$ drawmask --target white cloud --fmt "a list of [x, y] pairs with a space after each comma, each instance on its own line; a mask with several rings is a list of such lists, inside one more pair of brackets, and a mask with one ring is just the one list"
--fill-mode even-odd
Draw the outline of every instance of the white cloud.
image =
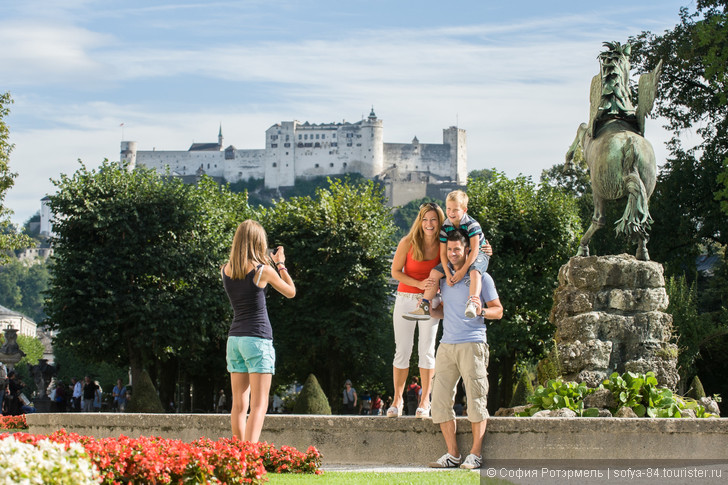
[[5, 22], [0, 24], [0, 59], [3, 69], [0, 77], [5, 83], [13, 85], [28, 84], [52, 84], [59, 81], [82, 80], [89, 75], [102, 70], [103, 63], [95, 59], [92, 51], [110, 42], [110, 36], [70, 26], [51, 24], [23, 22]]
[[[618, 21], [637, 9], [607, 18], [582, 13], [557, 17], [528, 18], [520, 22], [468, 24], [429, 28], [355, 30], [337, 38], [325, 32], [309, 32], [283, 40], [230, 38], [224, 45], [199, 42], [142, 44], [122, 28], [102, 34], [76, 25], [67, 11], [59, 13], [59, 23], [50, 23], [44, 18], [0, 23], [0, 64], [0, 84], [12, 85], [16, 102], [12, 113], [27, 121], [10, 132], [17, 147], [11, 158], [11, 168], [21, 174], [6, 200], [20, 223], [39, 209], [39, 199], [54, 188], [46, 179], [75, 171], [77, 157], [94, 167], [105, 157], [117, 160], [123, 121], [125, 138], [139, 141], [140, 149], [180, 150], [194, 141], [214, 141], [221, 121], [226, 143], [241, 148], [262, 148], [265, 129], [278, 121], [295, 119], [314, 122], [355, 121], [372, 106], [385, 123], [385, 142], [407, 142], [416, 134], [422, 143], [441, 143], [442, 129], [457, 123], [468, 131], [469, 169], [496, 167], [511, 176], [523, 173], [537, 178], [541, 171], [561, 161], [579, 123], [587, 119], [589, 81], [599, 68], [596, 59], [603, 40], [626, 40], [627, 36], [652, 27], [658, 20], [624, 22]], [[145, 91], [154, 92], [146, 82], [183, 86], [188, 77], [268, 89], [266, 97], [250, 97], [243, 88], [229, 90], [224, 102], [196, 103], [199, 87], [180, 90], [184, 98], [162, 105]], [[93, 97], [76, 94], [68, 99], [45, 92], [62, 84], [93, 87]], [[648, 135], [660, 157], [666, 134], [650, 121]], [[109, 10], [94, 15], [142, 17], [155, 14], [156, 6], [152, 10], [129, 12]], [[177, 3], [160, 7], [175, 12], [201, 6]], [[197, 18], [170, 19], [171, 27], [197, 22]]]

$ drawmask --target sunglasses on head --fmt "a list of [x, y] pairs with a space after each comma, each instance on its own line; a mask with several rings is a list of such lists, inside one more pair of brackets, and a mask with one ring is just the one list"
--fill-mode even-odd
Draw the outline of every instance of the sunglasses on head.
[[425, 208], [427, 208], [431, 210], [437, 210], [439, 207], [436, 203], [432, 202], [428, 202], [420, 205], [419, 209], [421, 210]]

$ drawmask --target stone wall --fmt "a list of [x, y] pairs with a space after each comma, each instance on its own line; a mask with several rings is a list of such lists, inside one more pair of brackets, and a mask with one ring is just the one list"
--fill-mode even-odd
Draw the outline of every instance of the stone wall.
[[624, 254], [616, 256], [574, 257], [559, 270], [559, 287], [555, 292], [550, 321], [557, 326], [556, 338], [564, 380], [586, 381], [591, 386], [596, 386], [612, 373], [630, 371], [640, 373], [654, 371], [660, 384], [675, 390], [679, 379], [676, 369], [677, 347], [671, 343], [672, 316], [663, 312], [668, 307], [668, 298], [665, 290], [662, 264], [649, 261], [640, 261], [632, 256]]
[[[728, 419], [530, 418], [491, 417], [488, 422], [482, 453], [486, 460], [520, 460], [531, 466], [535, 460], [554, 460], [563, 465], [565, 460], [664, 460], [668, 459], [728, 461]], [[385, 417], [268, 415], [265, 420], [261, 439], [277, 446], [288, 445], [303, 451], [313, 444], [322, 452], [324, 465], [341, 464], [362, 464], [423, 465], [441, 456], [446, 449], [439, 427], [431, 421], [408, 417], [389, 419]], [[157, 436], [190, 442], [201, 437], [216, 439], [230, 436], [230, 415], [65, 413], [59, 414], [35, 414], [26, 416], [30, 433], [47, 434], [62, 428], [69, 432], [101, 438], [124, 436]], [[466, 418], [458, 418], [456, 439], [461, 452], [468, 452], [472, 442], [471, 426]]]

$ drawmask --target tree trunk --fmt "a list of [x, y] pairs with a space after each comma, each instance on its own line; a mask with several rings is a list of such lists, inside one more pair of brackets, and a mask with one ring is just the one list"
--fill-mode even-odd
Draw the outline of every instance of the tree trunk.
[[178, 358], [171, 358], [158, 366], [159, 372], [158, 376], [160, 401], [168, 412], [173, 412], [170, 406], [170, 403], [175, 403], [175, 393], [178, 382]]
[[207, 376], [203, 376], [194, 378], [193, 392], [194, 412], [199, 412], [210, 413], [214, 412], [214, 404], [216, 395], [214, 382]]
[[502, 374], [500, 400], [497, 407], [507, 407], [509, 406], [513, 396], [514, 382], [514, 372], [516, 361], [516, 357], [515, 352], [511, 352], [504, 360], [501, 370]]
[[488, 410], [491, 415], [494, 415], [499, 406], [501, 391], [500, 393], [501, 369], [502, 367], [499, 359], [491, 358], [488, 369], [489, 392], [488, 395]]
[[128, 403], [126, 408], [127, 412], [136, 413], [163, 413], [164, 409], [161, 404], [154, 385], [148, 373], [144, 370], [141, 359], [134, 353], [130, 351], [130, 364], [132, 376], [132, 390], [131, 399]]

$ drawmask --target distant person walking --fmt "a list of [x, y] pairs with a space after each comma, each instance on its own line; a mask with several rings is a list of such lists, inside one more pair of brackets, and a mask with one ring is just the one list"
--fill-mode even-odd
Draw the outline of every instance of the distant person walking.
[[345, 385], [342, 396], [343, 414], [356, 414], [356, 407], [358, 402], [358, 398], [356, 390], [352, 386], [352, 381], [348, 379], [345, 381]]
[[94, 401], [96, 397], [99, 386], [95, 382], [91, 380], [90, 376], [85, 376], [85, 383], [83, 387], [83, 412], [94, 412]]
[[[269, 256], [266, 232], [257, 221], [245, 220], [238, 226], [232, 244], [229, 261], [220, 268], [224, 287], [234, 311], [234, 315], [228, 335], [226, 358], [228, 370], [231, 376], [232, 399], [231, 422], [233, 436], [245, 441], [255, 442], [259, 439], [268, 405], [270, 385], [275, 369], [275, 352], [273, 346], [273, 333], [266, 306], [265, 294], [268, 284], [288, 299], [296, 295], [296, 289], [285, 265], [284, 247], [278, 246]], [[250, 414], [246, 420], [246, 414], [250, 406]]]
[[117, 383], [112, 392], [113, 396], [113, 400], [114, 410], [117, 412], [125, 412], [127, 390], [125, 386], [122, 384], [122, 380], [118, 378]]
[[81, 381], [74, 377], [72, 380], [73, 389], [72, 392], [72, 411], [77, 412], [81, 412], [81, 401], [83, 393], [83, 387]]

